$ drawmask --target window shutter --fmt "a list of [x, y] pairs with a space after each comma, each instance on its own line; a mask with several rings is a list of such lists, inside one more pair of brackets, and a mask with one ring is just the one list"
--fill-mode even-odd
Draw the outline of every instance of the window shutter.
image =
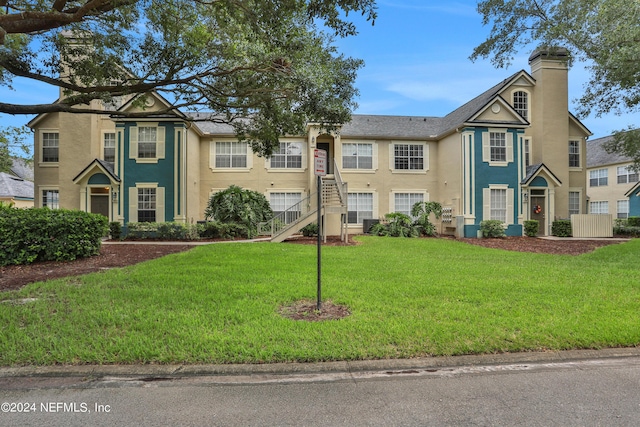
[[488, 188], [484, 188], [483, 191], [483, 198], [482, 202], [483, 206], [483, 213], [482, 220], [490, 220], [491, 218], [491, 190]]
[[165, 157], [165, 142], [166, 128], [162, 126], [158, 126], [157, 128], [156, 153], [156, 157], [159, 159], [164, 159]]
[[506, 133], [506, 139], [507, 137], [506, 146], [506, 158], [507, 162], [513, 162], [514, 157], [512, 156], [514, 155], [513, 138], [510, 134], [511, 133]]
[[132, 159], [136, 159], [138, 156], [138, 127], [135, 127], [135, 126], [130, 128], [129, 133], [129, 158]]
[[507, 201], [507, 209], [506, 218], [507, 224], [514, 224], [514, 189], [509, 187], [506, 191]]
[[128, 222], [138, 222], [138, 191], [137, 187], [129, 187], [129, 209]]
[[160, 223], [165, 221], [165, 187], [157, 187], [156, 190], [156, 222]]
[[482, 161], [485, 162], [490, 162], [491, 157], [490, 148], [490, 134], [487, 132], [483, 132], [482, 135]]
[[372, 143], [372, 170], [377, 170], [378, 168], [378, 144], [376, 143]]
[[209, 162], [209, 166], [211, 169], [215, 169], [215, 155], [216, 143], [214, 142], [210, 142], [210, 154], [209, 152], [210, 157]]
[[429, 145], [427, 144], [425, 144], [423, 150], [423, 170], [428, 171], [429, 169]]

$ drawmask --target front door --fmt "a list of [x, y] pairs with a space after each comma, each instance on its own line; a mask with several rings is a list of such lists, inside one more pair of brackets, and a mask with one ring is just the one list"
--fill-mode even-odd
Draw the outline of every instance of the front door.
[[318, 142], [317, 145], [317, 149], [323, 150], [326, 151], [327, 155], [327, 174], [332, 174], [334, 173], [333, 168], [333, 153], [331, 149], [332, 148], [332, 144], [327, 142]]
[[109, 194], [103, 195], [104, 194], [97, 195], [91, 194], [91, 213], [95, 213], [103, 215], [109, 218]]
[[546, 235], [546, 198], [543, 196], [532, 196], [531, 201], [530, 210], [531, 208], [530, 218], [533, 220], [537, 220], [539, 223], [538, 235]]

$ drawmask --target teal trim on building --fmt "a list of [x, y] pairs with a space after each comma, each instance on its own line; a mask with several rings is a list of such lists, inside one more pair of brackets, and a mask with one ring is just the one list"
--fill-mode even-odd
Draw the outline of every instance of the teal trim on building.
[[537, 176], [537, 177], [533, 179], [530, 185], [530, 187], [548, 187], [548, 183], [546, 179], [540, 176]]
[[640, 217], [640, 197], [639, 193], [640, 189], [637, 191], [629, 197], [629, 216], [638, 217]]
[[96, 173], [89, 178], [88, 183], [90, 185], [111, 185], [111, 180], [105, 175], [101, 173]]
[[176, 196], [176, 187], [174, 183], [177, 178], [175, 171], [176, 160], [175, 155], [175, 129], [184, 127], [181, 123], [161, 122], [157, 125], [164, 128], [164, 157], [152, 162], [141, 159], [130, 158], [131, 140], [131, 128], [148, 125], [146, 122], [134, 123], [125, 123], [123, 127], [123, 139], [120, 162], [124, 177], [121, 189], [121, 196], [123, 207], [124, 223], [136, 222], [137, 218], [129, 219], [130, 193], [130, 188], [135, 188], [137, 184], [148, 184], [153, 183], [164, 190], [164, 198], [163, 203], [156, 203], [164, 206], [164, 221], [172, 221], [176, 214], [175, 204]]
[[[475, 173], [472, 180], [474, 187], [475, 204], [472, 209], [475, 213], [475, 225], [464, 225], [464, 237], [477, 237], [481, 222], [487, 218], [483, 218], [484, 212], [484, 204], [483, 191], [493, 185], [505, 185], [513, 191], [512, 218], [517, 222], [519, 206], [519, 188], [520, 181], [518, 164], [520, 164], [521, 153], [518, 141], [522, 131], [517, 129], [507, 129], [507, 137], [509, 138], [513, 152], [513, 160], [502, 166], [496, 166], [484, 161], [483, 160], [483, 133], [489, 132], [489, 128], [476, 128], [474, 137], [476, 142], [474, 152]], [[506, 230], [507, 236], [522, 236], [522, 225], [518, 224], [509, 224]]]

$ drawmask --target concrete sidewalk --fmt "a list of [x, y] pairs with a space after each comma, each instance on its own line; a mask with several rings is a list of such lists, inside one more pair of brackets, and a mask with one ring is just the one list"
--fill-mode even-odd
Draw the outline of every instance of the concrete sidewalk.
[[428, 371], [462, 367], [564, 363], [602, 359], [615, 359], [640, 357], [640, 347], [594, 350], [579, 350], [532, 352], [479, 355], [433, 357], [423, 358], [358, 361], [344, 361], [313, 363], [238, 364], [206, 365], [160, 365], [156, 364], [140, 365], [88, 365], [0, 367], [0, 378], [36, 377], [133, 378], [151, 379], [155, 378], [170, 379], [203, 376], [232, 376], [250, 378], [254, 376], [294, 376], [345, 373], [383, 372], [400, 373], [411, 371]]

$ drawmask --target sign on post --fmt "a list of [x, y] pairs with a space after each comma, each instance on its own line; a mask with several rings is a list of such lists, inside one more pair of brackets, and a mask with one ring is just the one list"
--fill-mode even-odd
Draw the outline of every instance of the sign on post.
[[326, 176], [327, 172], [327, 152], [324, 150], [314, 149], [314, 173], [317, 178], [317, 222], [318, 226], [317, 243], [317, 303], [316, 308], [319, 312], [322, 308], [321, 285], [321, 246], [322, 224], [322, 217], [321, 213], [322, 209], [322, 176]]
[[327, 172], [327, 151], [319, 149], [314, 149], [314, 172], [315, 176], [326, 176]]

